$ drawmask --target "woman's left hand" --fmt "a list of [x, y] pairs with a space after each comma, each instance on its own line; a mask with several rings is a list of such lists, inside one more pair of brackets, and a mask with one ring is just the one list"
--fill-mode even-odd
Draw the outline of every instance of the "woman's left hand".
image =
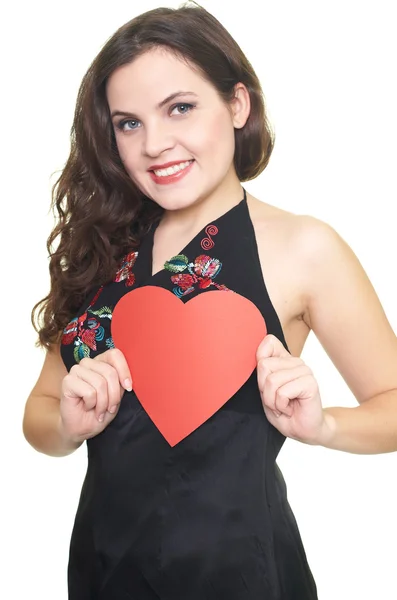
[[269, 334], [263, 340], [257, 349], [257, 364], [258, 384], [265, 413], [270, 423], [286, 436], [305, 443], [317, 445], [327, 436], [328, 423], [323, 410], [317, 382], [311, 370], [302, 359], [292, 356], [275, 336]]

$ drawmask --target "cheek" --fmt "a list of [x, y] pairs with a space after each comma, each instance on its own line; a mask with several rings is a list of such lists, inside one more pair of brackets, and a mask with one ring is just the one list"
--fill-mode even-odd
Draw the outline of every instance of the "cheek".
[[116, 142], [119, 154], [122, 161], [125, 162], [125, 161], [128, 157], [129, 152], [128, 151], [128, 144], [127, 144], [125, 139], [120, 136], [116, 136]]
[[226, 116], [223, 112], [214, 116], [206, 126], [201, 128], [200, 133], [202, 139], [212, 155], [227, 155], [234, 154], [234, 129], [228, 114]]
[[116, 137], [116, 141], [118, 152], [126, 170], [130, 173], [134, 170], [132, 166], [137, 164], [136, 159], [136, 143], [135, 145], [126, 137]]

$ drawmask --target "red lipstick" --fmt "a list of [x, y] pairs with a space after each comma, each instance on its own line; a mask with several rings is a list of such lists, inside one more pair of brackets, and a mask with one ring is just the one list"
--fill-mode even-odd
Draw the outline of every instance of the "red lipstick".
[[173, 183], [178, 181], [190, 172], [191, 168], [194, 163], [193, 159], [188, 166], [183, 169], [176, 172], [170, 175], [159, 176], [154, 173], [154, 170], [162, 170], [172, 166], [180, 164], [188, 161], [174, 161], [160, 165], [152, 165], [150, 168], [149, 173], [151, 177], [154, 182], [161, 185], [165, 185]]

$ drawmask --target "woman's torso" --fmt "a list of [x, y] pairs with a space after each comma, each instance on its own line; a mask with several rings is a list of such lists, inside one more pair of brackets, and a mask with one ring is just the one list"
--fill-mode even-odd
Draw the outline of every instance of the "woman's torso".
[[[244, 600], [316, 600], [316, 590], [293, 514], [288, 504], [285, 483], [275, 461], [285, 439], [265, 418], [254, 371], [243, 386], [211, 417], [172, 448], [143, 409], [134, 392], [125, 394], [116, 418], [101, 434], [88, 441], [88, 467], [72, 535], [69, 568], [70, 600], [119, 600], [153, 598], [164, 600]], [[161, 244], [162, 255], [152, 254], [155, 230], [143, 240], [137, 256], [133, 253], [121, 267], [112, 283], [95, 296], [66, 329], [62, 354], [68, 370], [82, 355], [94, 356], [112, 346], [110, 323], [114, 306], [129, 291], [149, 285], [163, 287], [186, 303], [194, 297], [217, 290], [239, 293], [255, 304], [265, 319], [268, 330], [286, 345], [280, 319], [297, 349], [305, 334], [299, 333], [299, 288], [285, 281], [293, 274], [281, 267], [288, 257], [281, 238], [288, 239], [289, 217], [267, 206], [261, 207], [249, 197], [204, 228], [182, 248], [183, 259], [169, 262], [169, 269], [156, 266], [182, 250]], [[216, 364], [207, 363], [204, 356], [202, 363], [189, 365], [190, 385], [199, 388], [202, 381], [216, 377]], [[183, 338], [189, 331], [180, 331], [175, 323], [175, 361], [169, 365], [178, 379], [178, 347], [183, 352]], [[213, 345], [211, 319], [209, 314], [202, 323], [207, 343]], [[279, 311], [278, 315], [269, 297], [268, 281]], [[137, 587], [139, 578], [147, 588], [147, 593]]]

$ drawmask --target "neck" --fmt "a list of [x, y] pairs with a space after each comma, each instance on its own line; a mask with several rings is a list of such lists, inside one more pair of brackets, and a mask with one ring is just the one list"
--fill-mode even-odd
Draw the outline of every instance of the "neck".
[[203, 223], [207, 223], [217, 218], [241, 202], [244, 196], [244, 191], [237, 177], [234, 181], [229, 182], [225, 182], [215, 190], [211, 191], [207, 196], [200, 197], [192, 204], [181, 209], [165, 211], [162, 220], [162, 225], [173, 229], [187, 231], [195, 230], [201, 227]]

